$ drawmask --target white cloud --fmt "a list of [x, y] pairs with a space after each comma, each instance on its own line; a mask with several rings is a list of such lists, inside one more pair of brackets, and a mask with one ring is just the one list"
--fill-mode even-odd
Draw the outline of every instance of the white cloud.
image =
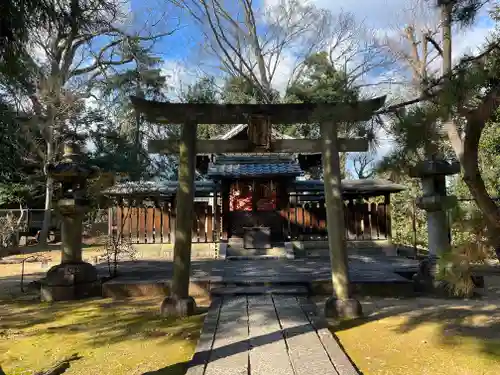
[[167, 96], [170, 100], [175, 100], [179, 98], [181, 94], [188, 86], [194, 84], [203, 75], [199, 67], [194, 66], [188, 66], [187, 64], [180, 61], [170, 60], [166, 60], [161, 68], [162, 74], [166, 76]]
[[290, 78], [296, 65], [296, 58], [290, 53], [284, 51], [279, 63], [275, 74], [273, 78], [272, 83], [273, 88], [277, 90], [283, 95], [285, 91]]

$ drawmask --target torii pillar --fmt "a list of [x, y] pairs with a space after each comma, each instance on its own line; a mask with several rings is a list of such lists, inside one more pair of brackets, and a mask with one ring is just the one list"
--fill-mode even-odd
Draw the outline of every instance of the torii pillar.
[[327, 300], [325, 306], [325, 316], [329, 318], [352, 319], [360, 317], [362, 313], [362, 307], [358, 300], [353, 298], [348, 269], [348, 260], [345, 233], [345, 223], [344, 208], [342, 196], [339, 145], [337, 134], [338, 130], [336, 122], [324, 122], [320, 123], [322, 147], [322, 156], [326, 213], [326, 219], [331, 267], [332, 283], [335, 295]]
[[174, 316], [183, 317], [191, 315], [196, 311], [196, 304], [194, 298], [189, 295], [189, 287], [190, 283], [192, 236], [191, 231], [193, 220], [194, 198], [195, 166], [196, 153], [197, 125], [196, 120], [188, 120], [182, 127], [179, 150], [178, 186], [176, 196], [176, 223], [175, 234], [173, 268], [173, 278], [170, 287], [170, 295], [164, 299], [160, 307], [161, 314], [165, 316]]

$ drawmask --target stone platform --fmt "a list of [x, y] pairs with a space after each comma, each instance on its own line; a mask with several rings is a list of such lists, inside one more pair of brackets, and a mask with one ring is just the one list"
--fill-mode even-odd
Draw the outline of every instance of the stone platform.
[[[236, 261], [220, 260], [192, 261], [190, 293], [193, 297], [209, 297], [215, 289], [223, 287], [277, 286], [306, 287], [310, 294], [333, 294], [329, 259], [267, 259], [265, 260], [240, 260]], [[368, 257], [353, 255], [349, 257], [349, 271], [355, 293], [362, 295], [387, 295], [404, 296], [413, 294], [413, 282], [400, 275], [416, 272], [418, 265], [417, 261], [401, 257]], [[172, 262], [152, 259], [120, 263], [119, 268], [120, 276], [103, 283], [103, 296], [119, 298], [138, 296], [168, 295], [173, 268]], [[97, 266], [102, 274], [106, 273], [106, 266], [102, 264]]]
[[202, 332], [194, 355], [189, 365], [186, 375], [266, 375], [270, 374], [291, 375], [313, 374], [338, 375], [355, 375], [359, 373], [328, 329], [325, 321], [318, 316], [315, 305], [306, 297], [270, 294], [266, 295], [219, 297], [213, 301], [206, 318]]

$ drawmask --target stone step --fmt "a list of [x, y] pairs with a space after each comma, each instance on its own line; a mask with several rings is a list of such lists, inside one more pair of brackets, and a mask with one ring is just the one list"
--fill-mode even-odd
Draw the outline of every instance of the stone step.
[[223, 286], [211, 289], [211, 294], [220, 296], [239, 295], [264, 295], [268, 294], [281, 295], [308, 295], [309, 293], [308, 288], [304, 286], [272, 286], [243, 285], [239, 286]]
[[242, 247], [228, 246], [226, 254], [226, 259], [239, 260], [248, 260], [271, 259], [295, 259], [294, 254], [291, 250], [284, 247], [275, 247], [267, 249], [246, 249]]
[[263, 248], [253, 249], [247, 249], [243, 247], [237, 246], [228, 246], [227, 251], [227, 256], [239, 256], [272, 255], [276, 256], [287, 255], [284, 247]]
[[226, 256], [226, 260], [231, 260], [235, 261], [242, 260], [271, 260], [282, 259], [286, 259], [286, 255], [228, 255], [230, 256]]

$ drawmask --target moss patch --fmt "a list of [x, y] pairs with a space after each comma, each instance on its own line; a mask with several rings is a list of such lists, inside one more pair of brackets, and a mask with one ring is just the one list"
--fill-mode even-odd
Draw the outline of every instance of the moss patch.
[[498, 305], [475, 302], [464, 306], [448, 302], [441, 306], [438, 301], [423, 304], [413, 301], [404, 308], [393, 312], [383, 310], [361, 321], [342, 324], [331, 328], [353, 361], [365, 375], [413, 374], [454, 375], [492, 375], [500, 373], [500, 311]]
[[179, 375], [184, 373], [186, 364], [192, 356], [200, 331], [203, 320], [203, 314], [180, 320], [168, 320], [158, 315], [160, 299], [137, 299], [122, 301], [103, 299], [47, 304], [42, 304], [35, 300], [23, 301], [17, 300], [0, 302], [0, 364], [7, 375], [29, 374], [49, 367], [59, 360], [74, 353], [78, 353], [82, 358], [72, 363], [70, 369], [64, 374], [92, 374], [107, 375], [134, 374]]

